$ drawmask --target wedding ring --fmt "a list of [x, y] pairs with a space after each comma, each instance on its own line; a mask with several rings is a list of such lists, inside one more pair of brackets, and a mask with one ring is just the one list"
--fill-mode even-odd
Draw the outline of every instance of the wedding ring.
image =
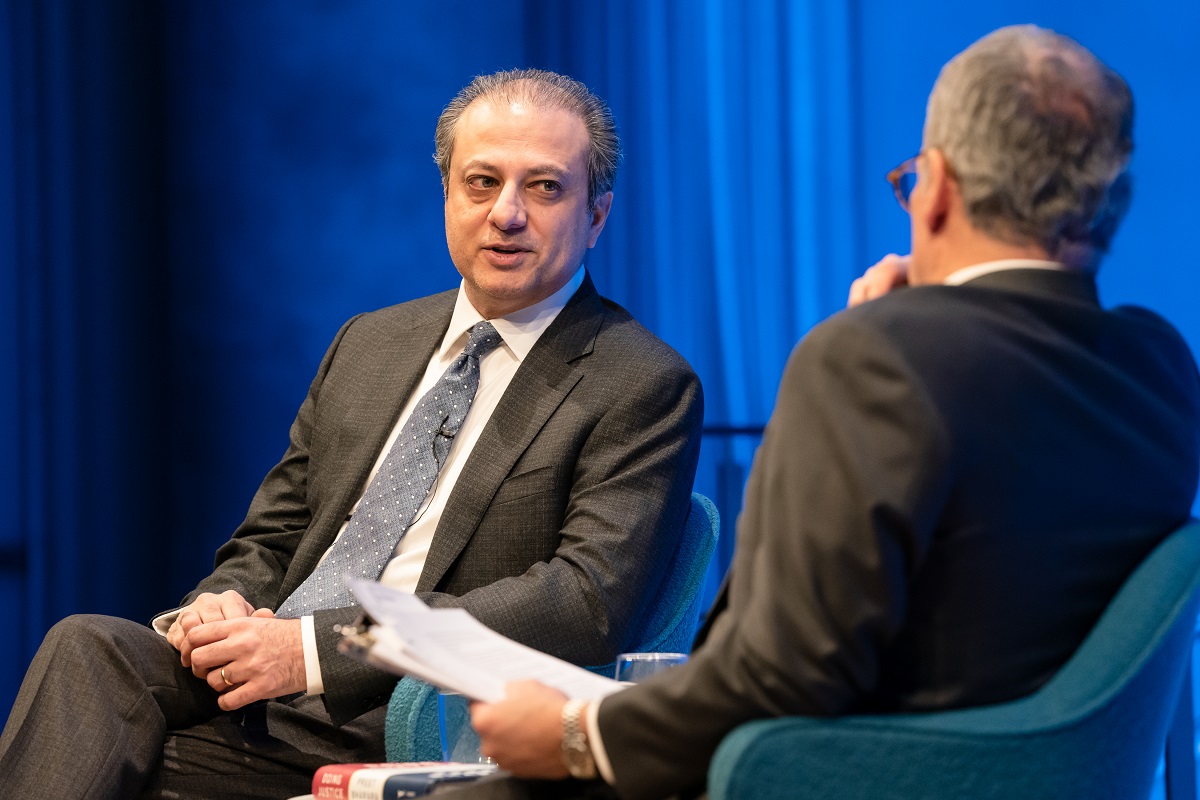
[[226, 668], [222, 667], [220, 671], [220, 675], [225, 684], [230, 687], [234, 686], [234, 684], [229, 678], [226, 674]]

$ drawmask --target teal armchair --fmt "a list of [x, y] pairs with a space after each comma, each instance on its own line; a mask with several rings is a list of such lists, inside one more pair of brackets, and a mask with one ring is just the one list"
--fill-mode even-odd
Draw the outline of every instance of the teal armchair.
[[[719, 534], [720, 523], [718, 510], [708, 498], [698, 493], [693, 493], [682, 537], [649, 616], [642, 625], [643, 639], [630, 651], [647, 652], [689, 652], [701, 610], [700, 589]], [[389, 761], [437, 761], [442, 759], [437, 706], [437, 691], [430, 684], [406, 676], [399, 681], [389, 702], [385, 728], [386, 753]], [[588, 667], [593, 671], [612, 677], [615, 664]]]
[[936, 800], [1118, 798], [1142, 799], [1148, 797], [1189, 658], [1200, 604], [1200, 525], [1194, 520], [1164, 540], [1131, 575], [1076, 653], [1047, 684], [1029, 697], [993, 706], [936, 713], [758, 720], [738, 727], [723, 740], [709, 769], [710, 799], [834, 798], [838, 800], [908, 798]]

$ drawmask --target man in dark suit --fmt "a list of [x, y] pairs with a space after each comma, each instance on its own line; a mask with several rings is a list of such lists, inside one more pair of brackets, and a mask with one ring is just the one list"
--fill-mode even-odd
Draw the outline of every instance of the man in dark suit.
[[[1030, 26], [1002, 29], [974, 44], [944, 67], [929, 101], [922, 152], [889, 175], [911, 219], [912, 257], [885, 259], [854, 288], [853, 307], [815, 327], [793, 352], [748, 483], [733, 569], [690, 662], [593, 704], [579, 704], [536, 684], [513, 684], [504, 702], [473, 709], [486, 752], [519, 777], [603, 776], [622, 798], [652, 798], [702, 791], [713, 750], [731, 729], [753, 718], [943, 709], [1004, 701], [1035, 691], [1068, 659], [1127, 575], [1162, 537], [1187, 518], [1196, 490], [1200, 441], [1200, 379], [1184, 341], [1164, 320], [1140, 308], [1101, 308], [1093, 275], [1128, 201], [1133, 100], [1124, 81], [1074, 41]], [[523, 786], [511, 780], [461, 793], [518, 797]]]
[[[218, 553], [215, 569], [178, 608], [154, 621], [157, 632], [127, 620], [73, 616], [52, 629], [31, 666], [0, 742], [5, 792], [28, 797], [279, 797], [306, 792], [314, 768], [330, 761], [382, 760], [384, 707], [396, 680], [336, 653], [336, 627], [359, 614], [341, 579], [348, 569], [414, 592], [431, 606], [458, 606], [507, 636], [580, 664], [604, 664], [637, 642], [638, 628], [683, 528], [698, 452], [702, 405], [698, 380], [684, 360], [596, 291], [581, 265], [607, 220], [620, 147], [605, 104], [575, 81], [544, 71], [516, 71], [477, 78], [442, 112], [435, 137], [444, 186], [447, 241], [462, 280], [461, 289], [355, 317], [343, 327], [328, 350], [291, 429], [290, 447], [259, 488], [244, 522]], [[382, 534], [392, 503], [399, 505], [423, 458], [436, 462], [390, 540]], [[465, 419], [453, 394], [471, 382]], [[382, 556], [377, 566], [355, 543], [362, 540]]]

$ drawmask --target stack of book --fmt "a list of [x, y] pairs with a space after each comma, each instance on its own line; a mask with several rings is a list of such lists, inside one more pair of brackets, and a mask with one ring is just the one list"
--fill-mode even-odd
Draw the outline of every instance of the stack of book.
[[292, 800], [305, 800], [310, 797], [314, 800], [392, 800], [425, 796], [435, 792], [440, 787], [478, 779], [495, 771], [495, 765], [482, 763], [430, 762], [411, 762], [407, 763], [353, 763], [328, 765], [318, 769], [313, 778], [312, 795]]

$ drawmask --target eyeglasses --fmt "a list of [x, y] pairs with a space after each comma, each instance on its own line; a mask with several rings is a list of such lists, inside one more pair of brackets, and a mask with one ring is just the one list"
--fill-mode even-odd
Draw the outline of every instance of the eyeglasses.
[[897, 200], [901, 207], [907, 212], [909, 199], [917, 181], [917, 163], [920, 153], [903, 162], [889, 172], [886, 177], [892, 187]]

